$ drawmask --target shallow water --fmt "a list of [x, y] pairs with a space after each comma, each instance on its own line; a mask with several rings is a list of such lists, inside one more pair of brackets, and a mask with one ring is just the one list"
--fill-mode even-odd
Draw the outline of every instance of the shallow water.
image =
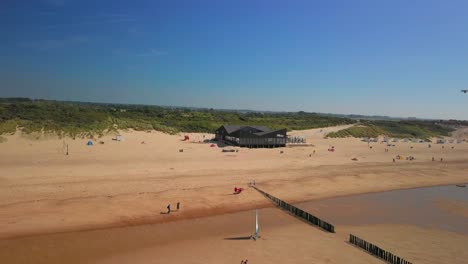
[[403, 224], [414, 225], [427, 228], [433, 228], [465, 234], [468, 234], [468, 187], [462, 188], [454, 185], [401, 190], [341, 197], [301, 203], [296, 206], [336, 225], [357, 225], [380, 224]]

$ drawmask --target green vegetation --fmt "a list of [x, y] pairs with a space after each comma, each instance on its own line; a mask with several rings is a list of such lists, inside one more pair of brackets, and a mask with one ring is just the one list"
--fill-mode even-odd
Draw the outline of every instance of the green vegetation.
[[363, 137], [376, 137], [385, 133], [380, 129], [372, 125], [368, 125], [364, 126], [358, 125], [360, 126], [354, 126], [346, 129], [340, 130], [336, 132], [332, 132], [327, 135], [327, 137], [335, 138], [354, 137], [360, 138]]
[[353, 137], [376, 137], [380, 135], [397, 138], [415, 138], [426, 139], [433, 137], [448, 136], [453, 129], [441, 126], [431, 121], [421, 121], [367, 121], [363, 122], [359, 125], [328, 134], [327, 136], [332, 138]]
[[14, 133], [17, 128], [26, 133], [42, 132], [47, 133], [52, 133], [62, 136], [82, 137], [90, 135], [102, 135], [106, 133], [119, 130], [132, 129], [144, 131], [155, 130], [173, 134], [181, 131], [188, 132], [212, 132], [222, 124], [249, 125], [261, 125], [273, 128], [286, 128], [290, 130], [295, 130], [315, 128], [356, 123], [352, 119], [323, 116], [318, 114], [301, 112], [293, 113], [267, 113], [227, 111], [161, 107], [153, 106], [103, 104], [61, 102], [38, 100], [32, 100], [23, 98], [5, 99], [0, 98], [0, 134]]
[[[212, 132], [222, 124], [251, 125], [260, 125], [278, 129], [283, 128], [290, 130], [298, 130], [356, 123], [353, 119], [320, 115], [313, 113], [300, 112], [292, 113], [269, 113], [224, 111], [209, 109], [198, 109], [174, 108], [151, 106], [79, 103], [33, 100], [22, 98], [4, 99], [0, 98], [0, 134], [14, 134], [17, 128], [26, 133], [52, 133], [61, 136], [83, 137], [91, 135], [101, 136], [112, 131], [131, 129], [143, 131], [155, 130], [173, 134], [179, 132]], [[414, 137], [425, 139], [430, 137], [447, 136], [452, 129], [439, 125], [432, 121], [385, 121], [369, 120], [347, 129], [342, 130], [328, 134], [328, 137], [375, 137], [382, 135], [399, 138], [410, 138]]]
[[19, 122], [16, 120], [7, 120], [3, 122], [0, 122], [0, 135], [3, 134], [14, 134], [16, 131], [16, 127], [17, 127]]

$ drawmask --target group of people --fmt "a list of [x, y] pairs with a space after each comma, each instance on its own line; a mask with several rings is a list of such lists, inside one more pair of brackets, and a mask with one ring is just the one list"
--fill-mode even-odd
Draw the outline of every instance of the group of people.
[[244, 260], [243, 261], [242, 259], [241, 264], [248, 264], [248, 259]]
[[[454, 149], [456, 147], [452, 146], [451, 145], [451, 149]], [[444, 146], [442, 146], [442, 149], [444, 149]]]
[[[393, 157], [393, 162], [396, 162], [396, 160], [401, 160], [405, 157], [403, 157], [399, 155], [397, 155], [394, 159]], [[409, 161], [415, 160], [415, 157], [413, 156], [407, 156], [405, 159]]]
[[[406, 160], [413, 161], [411, 160], [415, 160], [415, 158], [413, 156], [410, 156], [406, 157]], [[397, 156], [396, 158], [398, 159], [401, 159], [402, 157], [398, 155]], [[435, 157], [432, 157], [432, 161], [434, 162], [435, 161]], [[440, 162], [443, 162], [443, 158], [440, 158]], [[393, 162], [396, 162], [395, 158], [393, 158]]]
[[[171, 212], [171, 204], [168, 204], [167, 209], [167, 214], [170, 214]], [[180, 208], [180, 202], [177, 202], [176, 205], [176, 210], [178, 211]]]

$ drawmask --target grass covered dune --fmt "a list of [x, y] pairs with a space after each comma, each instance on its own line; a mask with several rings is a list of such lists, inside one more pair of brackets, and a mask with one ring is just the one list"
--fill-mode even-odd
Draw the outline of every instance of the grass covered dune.
[[286, 112], [282, 113], [199, 109], [165, 107], [153, 106], [67, 102], [26, 99], [28, 98], [0, 98], [0, 134], [14, 134], [18, 129], [25, 133], [29, 134], [34, 132], [55, 134], [60, 136], [83, 137], [91, 135], [101, 136], [112, 131], [131, 129], [142, 131], [154, 130], [172, 134], [180, 132], [212, 132], [222, 124], [259, 125], [275, 128], [286, 128], [290, 130], [300, 130], [350, 124], [357, 124], [352, 127], [328, 134], [328, 137], [375, 137], [382, 135], [399, 138], [411, 137], [424, 138], [448, 136], [452, 129], [439, 125], [433, 121], [411, 120], [400, 121], [372, 120], [358, 122], [354, 119], [302, 112]]
[[288, 113], [271, 113], [227, 111], [204, 109], [175, 108], [152, 106], [107, 104], [64, 102], [25, 99], [21, 98], [11, 98], [9, 99], [0, 99], [0, 134], [8, 134], [15, 133], [17, 128], [26, 133], [41, 132], [52, 133], [62, 136], [71, 136], [102, 135], [108, 132], [120, 130], [131, 129], [143, 131], [154, 130], [172, 134], [179, 132], [212, 132], [222, 124], [255, 125], [261, 125], [273, 128], [286, 128], [290, 130], [298, 130], [325, 127], [356, 123], [353, 119], [324, 116], [318, 114], [302, 112]]
[[418, 120], [404, 121], [381, 121], [365, 121], [355, 126], [335, 132], [330, 133], [326, 136], [333, 138], [354, 137], [360, 138], [361, 137], [377, 137], [381, 135], [397, 138], [413, 138], [428, 139], [432, 137], [436, 137], [449, 136], [449, 133], [453, 131], [451, 128], [439, 125], [432, 121], [422, 121]]

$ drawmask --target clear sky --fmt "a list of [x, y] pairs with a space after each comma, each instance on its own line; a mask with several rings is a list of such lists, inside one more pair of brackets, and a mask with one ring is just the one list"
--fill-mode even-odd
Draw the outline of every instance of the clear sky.
[[189, 0], [145, 1], [105, 0], [0, 0], [0, 97], [24, 97], [65, 100], [205, 107], [239, 109], [323, 112], [335, 113], [468, 119], [468, 94], [461, 94], [460, 89], [468, 89], [468, 1], [460, 0], [441, 1], [425, 0], [327, 0], [319, 1]]

